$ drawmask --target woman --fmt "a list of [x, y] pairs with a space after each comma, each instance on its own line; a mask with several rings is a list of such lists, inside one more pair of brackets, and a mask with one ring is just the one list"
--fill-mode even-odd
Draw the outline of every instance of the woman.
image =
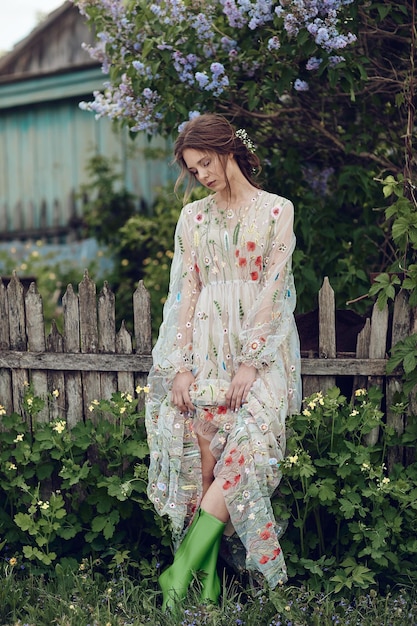
[[293, 314], [296, 299], [291, 268], [291, 258], [295, 243], [292, 202], [282, 197], [261, 190], [252, 175], [259, 167], [259, 160], [245, 131], [236, 131], [223, 116], [204, 114], [186, 123], [175, 144], [175, 159], [182, 169], [177, 184], [189, 176], [188, 190], [196, 180], [211, 192], [206, 198], [184, 205], [177, 225], [169, 291], [159, 336], [153, 352], [153, 367], [150, 373], [146, 421], [150, 453], [148, 494], [158, 513], [170, 516], [176, 553], [173, 564], [160, 576], [164, 609], [185, 596], [194, 573], [203, 572], [201, 600], [217, 602], [221, 585], [215, 568], [223, 532], [236, 532], [246, 550], [246, 568], [262, 573], [271, 588], [286, 580], [285, 562], [281, 551], [270, 499], [280, 480], [279, 466], [285, 449], [285, 419], [288, 414], [299, 410], [301, 399], [298, 337]]

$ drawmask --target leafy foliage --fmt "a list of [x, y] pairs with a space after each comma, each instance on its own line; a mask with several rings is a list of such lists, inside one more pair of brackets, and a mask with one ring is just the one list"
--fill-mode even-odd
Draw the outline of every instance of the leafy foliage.
[[[368, 588], [388, 579], [398, 581], [415, 580], [417, 576], [413, 555], [417, 550], [414, 529], [417, 486], [417, 464], [413, 463], [407, 467], [397, 465], [387, 471], [387, 450], [399, 441], [392, 429], [388, 428], [382, 419], [383, 415], [379, 407], [381, 394], [377, 388], [355, 390], [355, 401], [348, 402], [336, 386], [325, 394], [318, 393], [306, 399], [303, 412], [290, 418], [288, 424], [289, 434], [287, 455], [282, 466], [283, 477], [278, 496], [273, 503], [277, 519], [288, 519], [288, 528], [282, 539], [283, 551], [287, 554], [290, 576], [306, 580], [316, 589], [332, 589], [337, 592], [355, 588]], [[405, 441], [411, 446], [415, 435], [414, 420], [410, 420]], [[379, 432], [378, 444], [371, 446], [367, 444], [367, 437], [376, 428]]]
[[[126, 393], [115, 393], [110, 400], [95, 400], [90, 407], [92, 419], [86, 423], [80, 422], [70, 430], [62, 418], [49, 423], [40, 423], [33, 420], [34, 427], [32, 432], [23, 418], [15, 414], [7, 416], [1, 406], [3, 430], [0, 434], [0, 534], [10, 550], [20, 552], [42, 572], [54, 563], [72, 563], [76, 568], [83, 557], [94, 555], [108, 561], [116, 554], [120, 546], [129, 546], [132, 562], [151, 561], [156, 542], [160, 549], [169, 544], [166, 522], [154, 513], [146, 494], [147, 476], [147, 446], [143, 420], [137, 408], [143, 389], [138, 388], [136, 400]], [[30, 387], [25, 396], [24, 404], [28, 413], [35, 418], [46, 400], [33, 395]], [[54, 393], [48, 401], [58, 403], [60, 394]]]

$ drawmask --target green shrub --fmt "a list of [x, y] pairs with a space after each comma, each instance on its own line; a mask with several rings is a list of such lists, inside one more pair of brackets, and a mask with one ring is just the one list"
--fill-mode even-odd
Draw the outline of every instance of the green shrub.
[[[417, 581], [417, 573], [415, 524], [417, 507], [417, 463], [405, 467], [396, 464], [388, 473], [387, 453], [389, 449], [401, 442], [392, 429], [385, 425], [379, 407], [382, 393], [376, 388], [356, 390], [354, 400], [349, 403], [336, 386], [325, 394], [317, 393], [306, 399], [303, 412], [288, 419], [288, 449], [282, 468], [283, 477], [279, 495], [273, 502], [277, 517], [289, 520], [288, 528], [282, 540], [283, 551], [287, 556], [290, 579], [306, 579], [313, 588], [325, 587], [338, 591], [353, 587], [366, 588], [382, 581]], [[416, 436], [411, 423], [404, 436], [407, 445], [416, 446]], [[374, 445], [367, 445], [367, 436], [379, 430], [378, 442]], [[405, 407], [396, 407], [400, 412]]]
[[[3, 548], [7, 547], [9, 557], [32, 562], [42, 572], [57, 563], [72, 563], [75, 568], [83, 558], [93, 557], [107, 561], [118, 558], [127, 549], [130, 563], [140, 563], [142, 572], [147, 572], [156, 551], [170, 544], [170, 534], [167, 530], [167, 522], [156, 514], [146, 495], [148, 450], [143, 418], [138, 408], [138, 399], [145, 391], [138, 386], [136, 399], [125, 393], [115, 393], [110, 400], [94, 400], [90, 407], [92, 419], [68, 429], [64, 418], [41, 424], [32, 418], [32, 431], [27, 421], [17, 414], [6, 416], [4, 408], [0, 407], [3, 429], [0, 433], [0, 532]], [[24, 402], [26, 414], [34, 418], [43, 407], [45, 401], [38, 397], [28, 388]], [[59, 402], [59, 392], [52, 393], [51, 402]]]

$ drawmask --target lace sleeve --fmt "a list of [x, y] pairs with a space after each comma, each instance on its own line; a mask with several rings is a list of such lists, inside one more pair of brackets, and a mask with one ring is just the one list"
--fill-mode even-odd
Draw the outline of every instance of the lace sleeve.
[[293, 323], [293, 312], [295, 308], [296, 297], [291, 265], [292, 254], [295, 246], [295, 237], [293, 230], [294, 209], [292, 203], [286, 199], [283, 204], [275, 209], [276, 213], [273, 236], [269, 251], [264, 263], [263, 284], [262, 290], [252, 307], [249, 311], [240, 338], [242, 349], [237, 361], [259, 368], [270, 365], [277, 357], [279, 347], [287, 336], [290, 328]]
[[187, 205], [182, 211], [176, 228], [174, 254], [171, 267], [169, 292], [164, 306], [163, 319], [157, 342], [153, 351], [154, 370], [161, 373], [169, 379], [173, 378], [177, 372], [191, 370], [193, 366], [193, 347], [192, 343], [193, 323], [196, 303], [201, 289], [198, 266], [195, 261], [195, 253], [190, 238], [192, 230], [187, 224]]

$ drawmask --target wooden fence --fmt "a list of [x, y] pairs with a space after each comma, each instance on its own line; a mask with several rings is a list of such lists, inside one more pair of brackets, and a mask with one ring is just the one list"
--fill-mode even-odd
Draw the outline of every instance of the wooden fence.
[[[108, 398], [116, 390], [134, 393], [137, 385], [144, 386], [151, 363], [151, 324], [149, 295], [141, 281], [133, 296], [133, 336], [123, 325], [117, 332], [115, 320], [115, 298], [107, 283], [97, 296], [95, 284], [86, 272], [76, 294], [70, 284], [63, 298], [63, 333], [59, 332], [55, 323], [46, 338], [41, 296], [33, 282], [26, 292], [15, 274], [6, 286], [0, 278], [0, 403], [8, 413], [12, 411], [24, 414], [23, 400], [27, 384], [31, 383], [36, 395], [44, 396], [57, 389], [60, 395], [45, 408], [38, 419], [49, 420], [65, 416], [69, 427], [89, 416], [88, 408], [93, 399]], [[380, 385], [385, 395], [384, 405], [388, 422], [401, 432], [407, 417], [393, 413], [390, 408], [395, 392], [400, 389], [401, 373], [386, 376], [387, 354], [392, 346], [412, 332], [413, 319], [404, 293], [398, 293], [390, 320], [388, 307], [381, 311], [376, 305], [357, 338], [356, 351], [352, 353], [338, 353], [336, 343], [336, 318], [334, 293], [326, 277], [318, 296], [318, 353], [302, 354], [303, 397], [319, 390], [323, 391], [343, 380], [349, 380], [352, 388]], [[411, 412], [417, 414], [415, 394], [410, 402]]]

